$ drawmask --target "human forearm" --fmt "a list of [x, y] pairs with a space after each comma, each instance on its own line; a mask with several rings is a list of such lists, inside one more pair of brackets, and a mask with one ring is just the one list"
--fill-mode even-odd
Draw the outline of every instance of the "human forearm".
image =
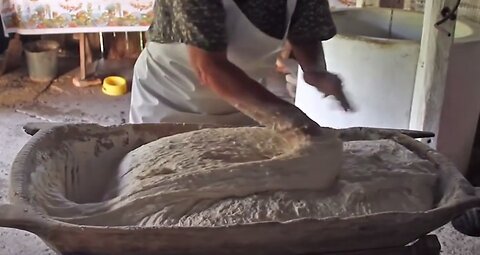
[[339, 102], [345, 111], [351, 111], [352, 109], [349, 101], [343, 91], [342, 81], [338, 76], [327, 71], [326, 67], [324, 54], [322, 44], [318, 42], [308, 43], [300, 43], [290, 42], [291, 44], [293, 53], [296, 59], [302, 68], [303, 72], [303, 80], [316, 88], [326, 96], [330, 96], [333, 95]]
[[202, 83], [207, 86], [240, 111], [254, 119], [261, 124], [275, 129], [281, 131], [287, 131], [293, 129], [302, 129], [312, 133], [319, 126], [311, 120], [295, 106], [277, 97], [247, 75], [243, 71], [227, 60], [225, 53], [210, 53], [204, 52], [198, 48], [190, 47], [190, 56], [199, 78]]
[[294, 56], [304, 72], [304, 73], [315, 72], [322, 72], [326, 71], [326, 68], [322, 44], [318, 42], [306, 43], [302, 43], [290, 42], [291, 48]]

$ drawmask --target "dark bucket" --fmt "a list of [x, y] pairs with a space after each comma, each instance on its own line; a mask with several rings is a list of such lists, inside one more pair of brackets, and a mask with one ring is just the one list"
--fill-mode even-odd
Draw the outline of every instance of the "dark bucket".
[[26, 44], [24, 47], [26, 56], [27, 63], [29, 76], [31, 80], [38, 82], [47, 82], [52, 80], [56, 78], [58, 74], [58, 55], [59, 43], [53, 41], [41, 40]]

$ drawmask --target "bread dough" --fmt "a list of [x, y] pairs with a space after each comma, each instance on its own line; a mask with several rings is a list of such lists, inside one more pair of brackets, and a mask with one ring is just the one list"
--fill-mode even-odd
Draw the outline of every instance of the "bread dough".
[[103, 203], [74, 204], [68, 210], [54, 215], [57, 219], [78, 224], [115, 226], [122, 225], [160, 226], [225, 226], [270, 221], [287, 221], [302, 218], [348, 217], [389, 211], [404, 212], [424, 211], [433, 208], [433, 191], [436, 179], [435, 168], [430, 162], [422, 159], [404, 147], [390, 140], [349, 142], [343, 143], [335, 137], [310, 140], [287, 140], [270, 130], [262, 128], [221, 128], [201, 130], [162, 138], [130, 152], [119, 165], [117, 176], [110, 184]]

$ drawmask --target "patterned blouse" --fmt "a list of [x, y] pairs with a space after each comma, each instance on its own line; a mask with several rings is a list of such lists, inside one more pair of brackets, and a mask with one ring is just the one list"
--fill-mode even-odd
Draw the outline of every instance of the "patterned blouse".
[[[177, 42], [189, 44], [210, 51], [224, 50], [227, 45], [225, 26], [225, 11], [221, 0], [156, 0], [155, 7], [155, 19], [149, 31], [149, 39], [154, 42], [165, 43], [173, 43]], [[336, 34], [336, 29], [331, 16], [328, 0], [297, 0], [297, 5], [293, 15], [290, 29], [288, 33], [288, 39], [293, 42], [319, 42], [330, 39]], [[233, 0], [249, 20], [259, 29], [270, 36], [280, 39], [284, 36], [286, 29], [287, 0]]]

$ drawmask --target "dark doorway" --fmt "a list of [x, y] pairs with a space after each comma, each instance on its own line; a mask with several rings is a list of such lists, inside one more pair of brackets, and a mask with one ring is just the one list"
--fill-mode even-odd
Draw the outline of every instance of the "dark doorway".
[[[403, 8], [404, 6], [404, 2], [405, 0], [380, 0], [380, 7], [387, 8]], [[406, 0], [408, 1], [410, 1], [411, 0]]]
[[[479, 121], [477, 121], [477, 129], [471, 156], [469, 168], [467, 174], [467, 179], [475, 186], [480, 186], [480, 130]], [[480, 120], [480, 115], [479, 118]]]
[[3, 24], [0, 16], [0, 54], [2, 54], [6, 49], [8, 45], [9, 39], [4, 36], [4, 33]]

